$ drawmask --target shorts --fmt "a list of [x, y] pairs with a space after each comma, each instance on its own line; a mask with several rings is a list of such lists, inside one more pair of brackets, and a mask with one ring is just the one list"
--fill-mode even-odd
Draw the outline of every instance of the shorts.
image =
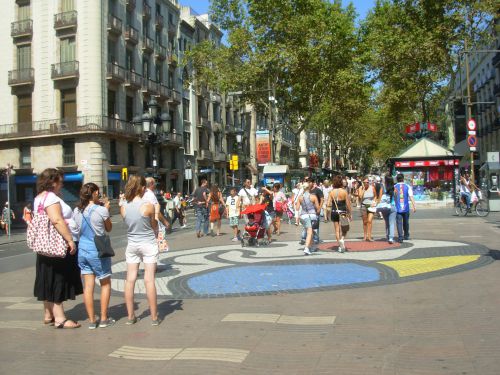
[[314, 220], [316, 219], [316, 215], [312, 215], [305, 214], [307, 215], [301, 215], [300, 217], [300, 221], [303, 227], [306, 229], [312, 228], [312, 220]]
[[145, 243], [143, 244], [131, 244], [129, 243], [126, 249], [125, 253], [126, 259], [126, 263], [132, 263], [130, 264], [138, 263], [153, 264], [157, 263], [159, 251], [158, 244]]
[[340, 212], [340, 213], [335, 210], [336, 211], [332, 211], [331, 216], [331, 221], [334, 222], [340, 222], [340, 214], [345, 214], [346, 212], [344, 211]]
[[280, 218], [282, 218], [283, 214], [283, 211], [275, 211], [275, 217]]
[[239, 224], [239, 220], [238, 216], [232, 216], [234, 217], [229, 217], [229, 224], [231, 227], [238, 226]]
[[84, 249], [79, 248], [78, 253], [78, 265], [81, 271], [81, 275], [95, 275], [98, 280], [101, 280], [111, 276], [112, 273], [111, 268], [111, 258], [99, 258], [96, 250], [92, 251], [88, 251]]

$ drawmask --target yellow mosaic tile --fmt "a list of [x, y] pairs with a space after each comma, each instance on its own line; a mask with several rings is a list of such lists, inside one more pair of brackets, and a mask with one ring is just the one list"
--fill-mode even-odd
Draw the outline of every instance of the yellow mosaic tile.
[[481, 255], [466, 255], [462, 256], [451, 256], [427, 258], [402, 260], [386, 261], [377, 262], [394, 269], [400, 277], [405, 277], [427, 273], [454, 267], [472, 262], [478, 260]]

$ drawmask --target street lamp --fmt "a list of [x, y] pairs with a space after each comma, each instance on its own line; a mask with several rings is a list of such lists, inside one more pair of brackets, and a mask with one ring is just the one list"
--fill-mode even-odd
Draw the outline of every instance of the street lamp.
[[[155, 179], [155, 194], [159, 196], [158, 185], [158, 165], [156, 149], [164, 142], [168, 133], [170, 133], [171, 125], [171, 118], [167, 107], [167, 112], [159, 113], [161, 108], [154, 97], [151, 98], [147, 105], [147, 108], [141, 116], [134, 117], [133, 121], [135, 128], [135, 133], [138, 135], [140, 143], [146, 142], [150, 147], [150, 152], [152, 153], [153, 175]], [[164, 205], [163, 199], [158, 199], [162, 209]]]

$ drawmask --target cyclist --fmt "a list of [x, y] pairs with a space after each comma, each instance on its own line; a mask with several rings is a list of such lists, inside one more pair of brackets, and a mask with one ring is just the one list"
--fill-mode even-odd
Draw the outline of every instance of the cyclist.
[[470, 180], [470, 177], [468, 172], [466, 172], [461, 176], [460, 181], [460, 195], [465, 201], [467, 208], [468, 211], [470, 211], [471, 201], [472, 184]]

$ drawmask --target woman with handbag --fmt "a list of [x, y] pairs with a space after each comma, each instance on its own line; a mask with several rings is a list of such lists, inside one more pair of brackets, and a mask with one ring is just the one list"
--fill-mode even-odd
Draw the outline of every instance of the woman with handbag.
[[[105, 328], [114, 324], [115, 320], [108, 316], [108, 308], [110, 299], [111, 287], [111, 256], [104, 257], [104, 251], [113, 249], [102, 249], [99, 252], [98, 245], [102, 247], [96, 239], [105, 235], [105, 232], [110, 232], [112, 228], [109, 211], [109, 200], [105, 201], [104, 205], [101, 205], [98, 186], [93, 183], [85, 183], [80, 190], [80, 201], [74, 212], [74, 219], [80, 234], [78, 246], [78, 262], [84, 281], [84, 302], [89, 320], [89, 329], [101, 328]], [[101, 295], [100, 299], [101, 311], [99, 323], [96, 318], [94, 308], [94, 287], [96, 278], [99, 280], [101, 288]]]
[[395, 207], [394, 194], [394, 180], [392, 176], [386, 175], [384, 179], [384, 189], [379, 203], [377, 206], [377, 211], [382, 213], [385, 222], [386, 232], [386, 239], [390, 244], [394, 243], [394, 235], [396, 220], [397, 212]]
[[[79, 328], [80, 324], [66, 317], [63, 306], [63, 302], [69, 299], [74, 300], [76, 296], [82, 294], [83, 289], [80, 277], [80, 270], [77, 263], [77, 249], [69, 226], [73, 223], [71, 208], [59, 197], [63, 183], [63, 171], [52, 168], [47, 168], [39, 176], [37, 180], [37, 194], [33, 206], [34, 218], [28, 229], [28, 243], [35, 247], [34, 243], [41, 243], [42, 236], [51, 236], [49, 232], [53, 227], [63, 240], [56, 244], [62, 243], [62, 251], [54, 248], [56, 242], [51, 240], [47, 245], [53, 247], [45, 249], [36, 248], [36, 275], [34, 287], [34, 296], [44, 303], [44, 324], [66, 329]], [[34, 230], [39, 217], [47, 215], [50, 223], [47, 229], [47, 233], [42, 233], [39, 227], [36, 234], [29, 232]], [[56, 252], [61, 252], [62, 256], [55, 256]], [[39, 237], [33, 239], [34, 234]]]
[[214, 225], [216, 225], [216, 235], [219, 236], [221, 235], [220, 231], [221, 227], [221, 219], [225, 212], [225, 207], [223, 201], [222, 194], [218, 187], [215, 183], [211, 188], [208, 197], [208, 203], [210, 208], [209, 219], [210, 223], [211, 235], [214, 236]]
[[304, 182], [302, 186], [303, 190], [303, 194], [299, 196], [296, 205], [296, 209], [300, 211], [300, 220], [302, 225], [306, 232], [305, 247], [303, 251], [305, 255], [311, 255], [311, 251], [314, 251], [311, 246], [312, 246], [313, 232], [313, 228], [318, 226], [318, 214], [320, 210], [319, 202], [316, 195], [310, 193], [310, 186], [311, 186], [309, 182]]
[[121, 206], [120, 211], [127, 228], [127, 237], [128, 243], [125, 252], [127, 267], [127, 275], [124, 293], [128, 316], [127, 326], [137, 323], [138, 319], [135, 315], [134, 306], [134, 290], [140, 262], [144, 262], [144, 282], [152, 320], [151, 324], [156, 327], [161, 323], [158, 316], [157, 301], [157, 296], [155, 282], [155, 275], [159, 252], [156, 234], [158, 233], [158, 225], [155, 216], [155, 209], [153, 204], [149, 203], [142, 199], [146, 188], [146, 179], [142, 176], [134, 175], [129, 178], [125, 188], [125, 193], [126, 203]]
[[366, 176], [362, 179], [362, 184], [358, 190], [358, 195], [361, 202], [361, 212], [363, 224], [363, 230], [364, 234], [363, 239], [364, 241], [373, 242], [372, 235], [372, 229], [374, 213], [376, 212], [376, 196], [375, 187], [371, 183], [370, 179]]
[[286, 211], [287, 200], [286, 196], [281, 189], [281, 184], [276, 182], [273, 186], [273, 202], [275, 214], [276, 215], [275, 220], [275, 232], [279, 237], [281, 228], [281, 222], [284, 211]]
[[348, 193], [344, 187], [342, 178], [340, 175], [336, 175], [332, 181], [333, 190], [329, 193], [327, 206], [332, 208], [331, 219], [334, 225], [334, 230], [337, 242], [338, 242], [338, 252], [342, 253], [347, 251], [345, 244], [345, 237], [349, 228], [349, 222], [351, 219], [351, 201]]

